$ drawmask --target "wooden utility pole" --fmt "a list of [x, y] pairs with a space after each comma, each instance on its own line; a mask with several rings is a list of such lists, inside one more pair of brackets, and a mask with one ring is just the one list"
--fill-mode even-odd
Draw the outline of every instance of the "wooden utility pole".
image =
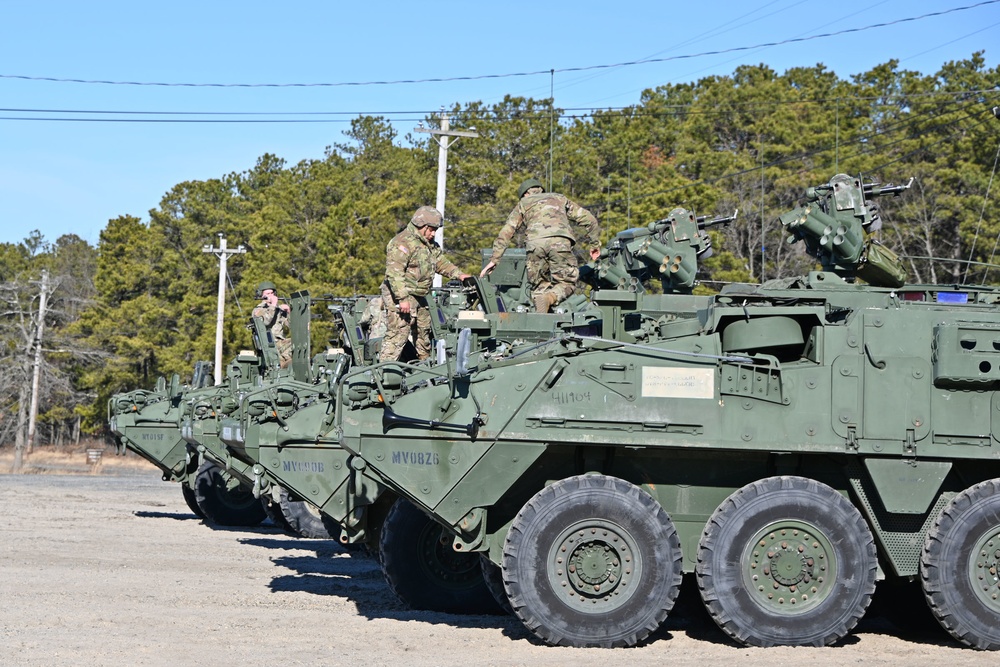
[[221, 232], [218, 236], [220, 240], [220, 244], [218, 248], [208, 245], [203, 246], [202, 252], [216, 254], [220, 262], [218, 288], [216, 337], [214, 369], [214, 383], [219, 386], [222, 382], [222, 346], [225, 294], [225, 282], [227, 274], [227, 263], [229, 255], [247, 253], [246, 249], [242, 244], [232, 249], [227, 248], [227, 240]]
[[38, 320], [34, 342], [34, 357], [28, 429], [26, 448], [26, 453], [30, 454], [33, 448], [35, 436], [38, 410], [40, 377], [42, 362], [42, 348], [47, 300], [48, 284], [48, 270], [43, 270], [41, 276], [40, 297], [39, 301]]
[[[17, 432], [15, 442], [15, 452], [12, 472], [20, 473], [22, 469], [25, 455], [31, 452], [34, 441], [38, 407], [38, 400], [42, 359], [42, 337], [43, 339], [48, 286], [48, 272], [43, 269], [41, 277], [38, 319], [31, 344], [34, 349], [32, 379], [30, 392], [26, 392], [22, 384], [19, 393], [19, 403]], [[23, 435], [24, 421], [24, 401], [29, 399], [27, 439]]]
[[[436, 208], [444, 218], [445, 212], [446, 181], [447, 171], [448, 147], [462, 137], [478, 138], [479, 136], [474, 127], [470, 131], [450, 130], [449, 115], [442, 110], [440, 117], [440, 125], [439, 129], [426, 128], [421, 125], [415, 129], [419, 132], [425, 132], [431, 134], [433, 139], [439, 146], [439, 159], [437, 180]], [[439, 228], [435, 235], [435, 239], [442, 249], [444, 248], [443, 229]], [[435, 274], [434, 281], [435, 288], [441, 286], [442, 280], [440, 274]], [[450, 142], [449, 137], [455, 137]]]

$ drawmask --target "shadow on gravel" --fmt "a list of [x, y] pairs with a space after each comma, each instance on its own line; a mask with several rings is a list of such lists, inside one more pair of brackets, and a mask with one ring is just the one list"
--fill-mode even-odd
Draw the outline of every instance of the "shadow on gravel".
[[961, 644], [952, 638], [937, 621], [927, 604], [920, 586], [919, 582], [892, 583], [884, 581], [877, 584], [876, 591], [866, 616], [859, 625], [859, 631], [890, 635], [917, 645], [961, 648]]
[[[399, 602], [384, 580], [379, 563], [364, 549], [347, 550], [335, 540], [316, 540], [292, 536], [268, 521], [257, 527], [228, 527], [204, 523], [213, 530], [246, 534], [238, 540], [243, 544], [273, 551], [272, 562], [290, 573], [273, 577], [270, 586], [272, 592], [294, 592], [345, 598], [354, 603], [359, 613], [370, 619], [385, 619], [447, 625], [459, 628], [483, 628], [500, 629], [505, 637], [543, 646], [514, 616], [458, 615], [409, 609]], [[944, 631], [930, 613], [917, 584], [891, 585], [881, 581], [870, 607], [853, 632], [834, 646], [847, 646], [859, 643], [859, 635], [892, 636], [916, 645], [960, 648], [960, 644]], [[667, 641], [680, 632], [697, 641], [742, 648], [719, 629], [702, 604], [694, 575], [685, 574], [678, 599], [663, 625], [638, 646]], [[135, 511], [136, 517], [202, 521], [192, 513]]]
[[275, 565], [291, 573], [273, 577], [270, 586], [272, 592], [297, 592], [321, 596], [332, 596], [345, 598], [354, 604], [359, 614], [371, 619], [386, 619], [441, 624], [461, 628], [502, 628], [505, 634], [520, 639], [529, 635], [522, 625], [512, 617], [482, 615], [460, 615], [407, 609], [394, 595], [385, 581], [379, 563], [364, 550], [347, 551], [335, 540], [315, 540], [290, 537], [261, 538], [256, 537], [240, 540], [245, 544], [280, 552], [312, 552], [306, 556], [301, 553], [293, 555], [277, 554], [271, 558]]

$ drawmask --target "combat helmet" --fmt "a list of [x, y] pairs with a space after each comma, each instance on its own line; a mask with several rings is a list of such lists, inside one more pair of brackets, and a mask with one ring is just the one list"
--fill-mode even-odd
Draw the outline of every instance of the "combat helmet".
[[256, 292], [256, 298], [262, 298], [264, 290], [269, 289], [276, 292], [276, 287], [274, 283], [270, 281], [265, 281], [258, 284]]
[[544, 189], [544, 185], [537, 179], [533, 178], [529, 178], [522, 182], [518, 189], [518, 199], [522, 198], [529, 189], [534, 187], [538, 187]]
[[443, 218], [441, 214], [436, 208], [428, 206], [422, 206], [416, 210], [410, 221], [418, 228], [428, 226], [434, 228], [442, 227]]

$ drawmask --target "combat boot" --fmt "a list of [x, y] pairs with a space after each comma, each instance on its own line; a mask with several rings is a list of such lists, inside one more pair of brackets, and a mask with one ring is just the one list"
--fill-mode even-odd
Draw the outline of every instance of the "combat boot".
[[556, 304], [558, 300], [557, 296], [551, 292], [543, 292], [533, 296], [533, 300], [536, 313], [546, 313], [550, 312], [550, 308]]

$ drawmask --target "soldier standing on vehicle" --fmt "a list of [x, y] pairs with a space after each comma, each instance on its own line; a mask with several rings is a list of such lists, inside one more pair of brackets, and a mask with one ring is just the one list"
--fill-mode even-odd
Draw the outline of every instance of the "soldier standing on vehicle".
[[[499, 261], [514, 235], [523, 225], [526, 229], [527, 273], [536, 312], [547, 313], [554, 306], [574, 293], [579, 275], [578, 262], [573, 252], [574, 244], [578, 243], [586, 248], [591, 259], [596, 260], [600, 255], [598, 221], [592, 213], [560, 194], [545, 192], [541, 182], [532, 178], [524, 181], [519, 188], [519, 202], [510, 214], [493, 245], [492, 257], [480, 274], [480, 278], [491, 272]], [[583, 229], [582, 238], [578, 238], [570, 222]]]
[[258, 284], [256, 297], [263, 299], [252, 311], [252, 316], [261, 318], [268, 329], [275, 344], [279, 357], [281, 368], [286, 368], [292, 361], [292, 342], [287, 333], [289, 326], [289, 314], [290, 308], [287, 304], [279, 303], [274, 282], [266, 281]]
[[433, 239], [436, 229], [442, 226], [443, 219], [441, 213], [433, 207], [421, 206], [415, 213], [406, 227], [389, 242], [387, 250], [385, 279], [381, 289], [386, 309], [386, 330], [380, 352], [380, 361], [398, 360], [408, 337], [412, 334], [419, 360], [430, 357], [430, 316], [426, 296], [430, 290], [435, 272], [450, 278], [464, 279], [470, 277], [444, 257], [443, 251]]
[[377, 296], [370, 299], [359, 319], [359, 324], [366, 330], [366, 336], [368, 340], [384, 337], [387, 328], [386, 319], [386, 310], [383, 297]]

